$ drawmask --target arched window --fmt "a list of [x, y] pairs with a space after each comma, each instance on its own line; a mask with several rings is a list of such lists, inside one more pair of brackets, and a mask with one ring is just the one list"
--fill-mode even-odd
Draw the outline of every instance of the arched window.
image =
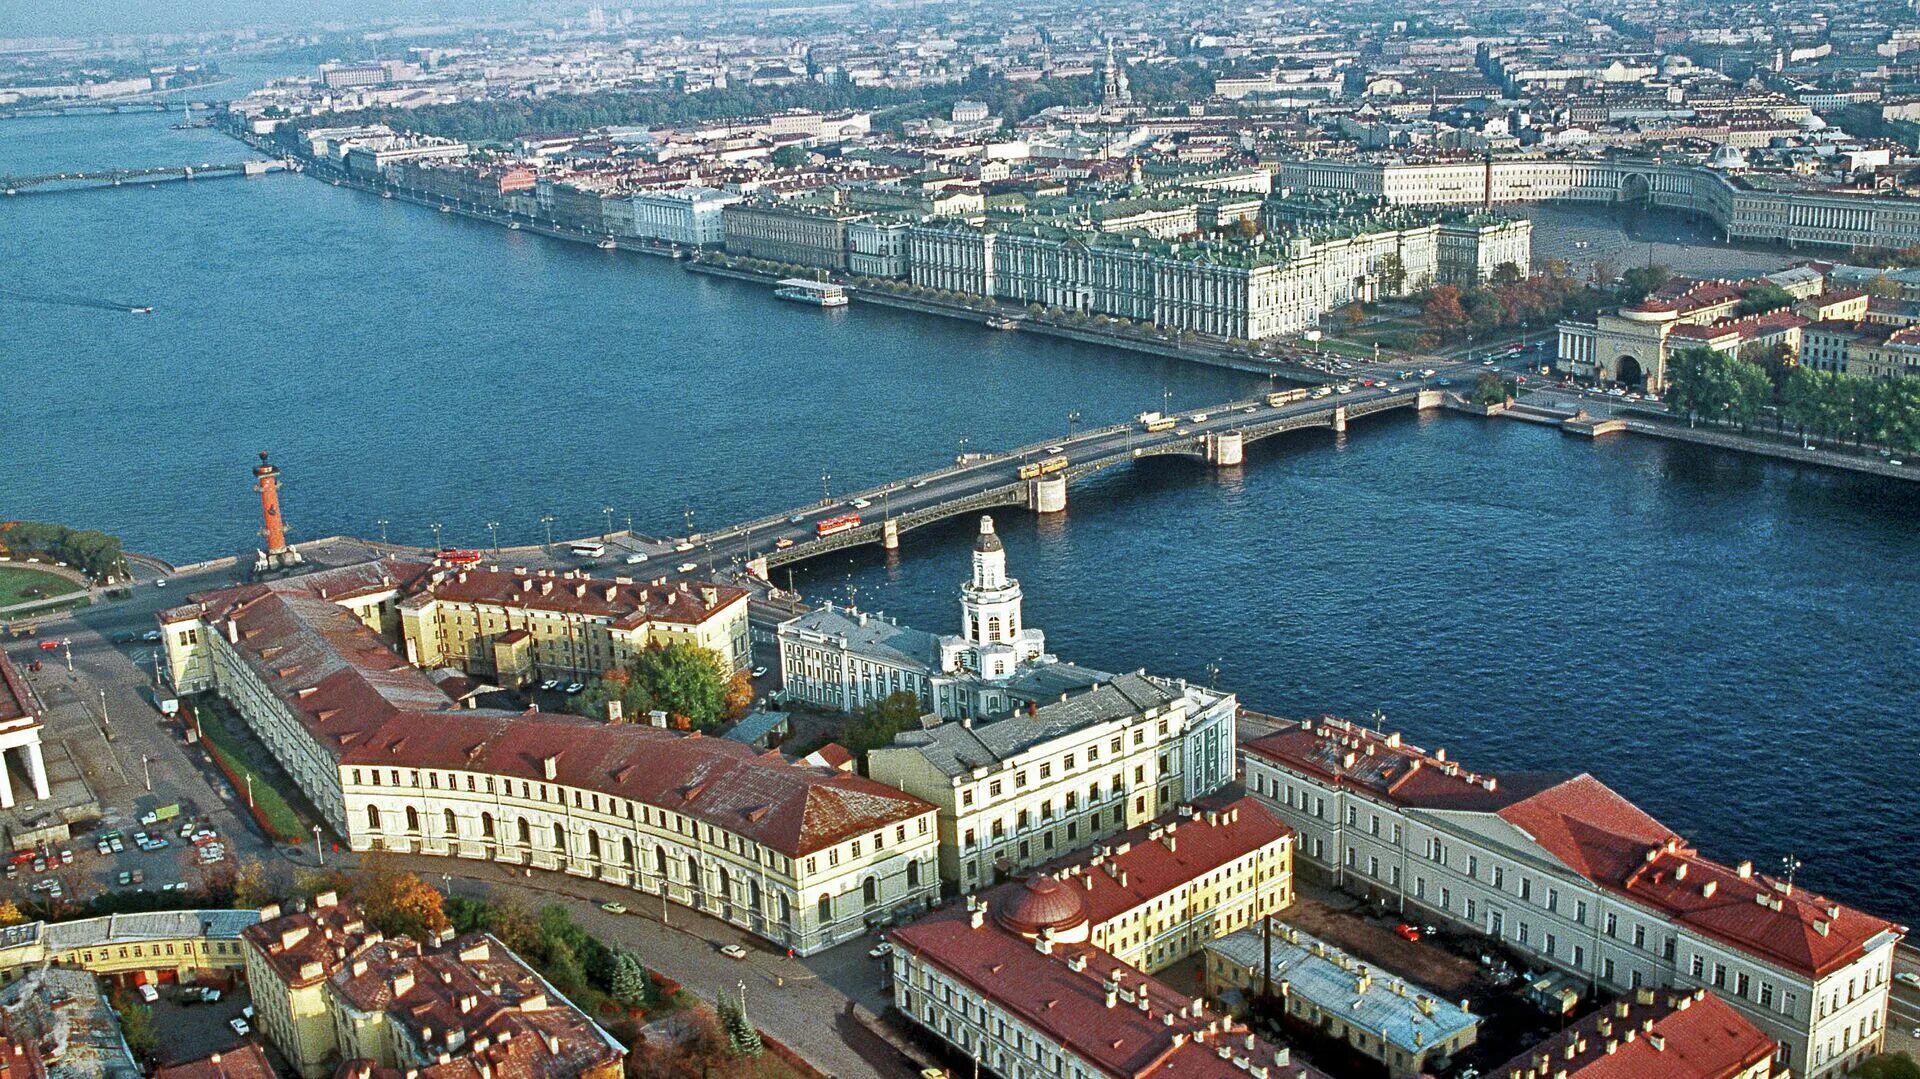
[[556, 821], [553, 826], [553, 845], [555, 850], [563, 854], [567, 851], [566, 835], [563, 825]]
[[783, 892], [779, 897], [779, 916], [783, 925], [791, 925], [792, 919], [792, 908], [791, 899]]
[[917, 888], [920, 884], [921, 873], [918, 861], [910, 861], [907, 865], [906, 875], [909, 888]]
[[987, 620], [987, 641], [998, 641], [1001, 636], [1001, 619], [997, 616], [990, 616]]
[[655, 846], [655, 859], [656, 871], [663, 881], [668, 877], [669, 871], [668, 857], [664, 846]]
[[730, 875], [724, 865], [717, 868], [717, 877], [718, 889], [721, 896], [731, 899], [732, 895]]
[[636, 865], [636, 851], [634, 843], [630, 837], [622, 837], [624, 862], [627, 866], [632, 867]]
[[518, 818], [518, 837], [520, 846], [531, 847], [532, 843], [531, 827], [529, 821], [524, 818]]
[[376, 832], [381, 830], [381, 820], [379, 808], [377, 806], [369, 804], [367, 808], [368, 829]]
[[703, 880], [700, 864], [693, 854], [688, 854], [686, 858], [686, 867], [687, 879], [691, 887], [698, 889], [702, 888]]
[[411, 834], [420, 832], [420, 822], [419, 815], [415, 807], [410, 805], [405, 808], [406, 831]]
[[487, 839], [494, 839], [496, 835], [495, 830], [495, 821], [493, 815], [489, 812], [483, 812], [480, 818], [482, 836]]
[[833, 920], [832, 898], [831, 894], [822, 894], [818, 901], [818, 915], [819, 921], [823, 927]]
[[601, 857], [601, 845], [599, 833], [593, 830], [588, 831], [588, 855], [590, 859], [598, 861]]
[[450, 838], [457, 838], [459, 834], [456, 815], [452, 809], [444, 810], [443, 818], [445, 834]]
[[763, 894], [759, 882], [749, 877], [748, 886], [750, 903], [757, 912], [761, 909]]
[[871, 876], [863, 880], [863, 900], [866, 906], [871, 907], [877, 904], [879, 900], [879, 891], [877, 880]]

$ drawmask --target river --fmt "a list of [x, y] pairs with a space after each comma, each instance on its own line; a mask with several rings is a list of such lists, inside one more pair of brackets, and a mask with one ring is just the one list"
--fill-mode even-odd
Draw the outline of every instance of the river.
[[[865, 485], [941, 463], [962, 447], [988, 449], [1117, 419], [1146, 408], [1211, 404], [1260, 386], [1253, 377], [865, 306], [825, 312], [774, 301], [763, 286], [690, 274], [662, 260], [557, 242], [286, 175], [14, 197], [0, 202], [0, 288], [72, 301], [52, 304], [0, 294], [1, 425], [0, 514], [102, 528], [174, 561], [230, 553], [253, 544], [257, 518], [247, 470], [263, 449], [286, 471], [282, 497], [295, 538], [345, 532], [427, 543], [436, 520], [450, 543], [533, 541], [551, 512], [558, 536], [600, 531], [606, 516], [656, 534], [743, 518]], [[1532, 426], [1433, 416], [1362, 419], [1345, 438], [1306, 432], [1256, 445], [1244, 467], [1217, 473], [1174, 458], [1144, 462], [1076, 487], [1064, 518], [1003, 514], [1010, 561], [1055, 652], [1091, 664], [1205, 678], [1208, 665], [1253, 708], [1285, 715], [1385, 713], [1389, 724], [1480, 769], [1588, 769], [1722, 860], [1801, 858], [1800, 880], [1904, 922], [1920, 916], [1920, 816], [1903, 808], [1920, 707], [1920, 650], [1910, 629], [1920, 605], [1920, 495], [1882, 481], [1619, 437], [1593, 444]], [[0, 174], [237, 159], [238, 143], [147, 115], [0, 121]], [[805, 567], [800, 585], [942, 631], [954, 622], [971, 521], [909, 533], [896, 560], [867, 551]], [[155, 306], [149, 317], [83, 304], [91, 301]]]

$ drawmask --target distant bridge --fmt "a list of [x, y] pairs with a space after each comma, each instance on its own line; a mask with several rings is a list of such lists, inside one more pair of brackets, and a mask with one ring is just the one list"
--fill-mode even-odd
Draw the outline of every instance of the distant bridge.
[[[177, 101], [167, 102], [151, 99], [142, 100], [86, 101], [20, 105], [0, 110], [0, 119], [152, 113], [180, 111], [183, 103]], [[228, 103], [224, 101], [193, 101], [184, 104], [190, 111], [211, 114], [225, 111]]]
[[183, 180], [228, 175], [254, 176], [288, 169], [290, 164], [283, 160], [248, 160], [234, 163], [207, 163], [89, 171], [77, 171], [38, 175], [0, 176], [0, 193], [11, 196], [37, 188], [62, 190], [119, 185], [141, 181]]

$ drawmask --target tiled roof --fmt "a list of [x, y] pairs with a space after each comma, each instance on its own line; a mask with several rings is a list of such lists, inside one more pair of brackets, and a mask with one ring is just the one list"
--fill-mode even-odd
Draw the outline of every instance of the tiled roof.
[[[930, 804], [891, 787], [838, 770], [804, 766], [738, 742], [640, 725], [611, 725], [558, 715], [523, 716], [464, 710], [423, 717], [400, 716], [361, 739], [341, 756], [341, 764], [476, 771], [534, 782], [556, 782], [680, 813], [744, 836], [790, 856], [804, 856], [860, 834], [907, 821], [934, 810]], [[553, 778], [546, 776], [547, 760], [553, 761]]]
[[207, 909], [131, 913], [45, 924], [44, 945], [50, 953], [121, 943], [203, 937], [212, 940], [237, 940], [246, 928], [260, 922], [259, 912], [253, 910]]
[[1052, 740], [1097, 725], [1136, 716], [1165, 707], [1178, 698], [1139, 674], [1124, 674], [1089, 691], [990, 723], [969, 725], [950, 722], [898, 735], [889, 749], [917, 749], [936, 768], [950, 777], [964, 775], [976, 768], [992, 766]]
[[42, 709], [33, 693], [4, 649], [0, 649], [0, 727], [27, 725], [39, 722]]
[[152, 1079], [276, 1079], [276, 1074], [259, 1043], [248, 1041], [197, 1060], [158, 1069]]
[[1264, 804], [1250, 795], [1231, 800], [1207, 801], [1106, 839], [1097, 848], [1047, 866], [1044, 871], [1061, 877], [1085, 897], [1088, 919], [1095, 927], [1294, 834]]
[[416, 949], [413, 942], [403, 937], [386, 942], [379, 931], [368, 926], [356, 908], [333, 901], [331, 895], [322, 895], [305, 911], [297, 911], [268, 918], [246, 929], [241, 936], [287, 985], [297, 987], [317, 984], [347, 966], [352, 960], [371, 954], [398, 954]]
[[421, 591], [407, 599], [402, 606], [417, 607], [439, 602], [484, 605], [577, 614], [606, 619], [615, 628], [634, 628], [653, 621], [697, 625], [746, 600], [746, 590], [730, 585], [682, 582], [676, 585], [591, 578], [583, 573], [561, 574], [491, 566], [485, 569], [434, 569], [423, 583]]
[[[1320, 1073], [1301, 1065], [1279, 1062], [1284, 1052], [1249, 1034], [1231, 1018], [1211, 1012], [1199, 1002], [1127, 966], [1102, 949], [1087, 944], [1054, 944], [1044, 954], [1036, 944], [1004, 929], [992, 915], [994, 904], [1008, 901], [1022, 885], [1016, 882], [986, 894], [988, 912], [975, 927], [969, 910], [955, 903], [892, 933], [894, 948], [933, 966], [1096, 1069], [1099, 1074], [1120, 1079], [1247, 1079], [1249, 1064], [1267, 1066], [1269, 1079], [1324, 1079]], [[1111, 1005], [1105, 987], [1117, 983]]]
[[1689, 993], [1640, 991], [1635, 1000], [1622, 1000], [1600, 1010], [1488, 1073], [1489, 1079], [1545, 1079], [1554, 1075], [1572, 1079], [1734, 1079], [1774, 1055], [1775, 1043], [1731, 1006], [1702, 988]]
[[1676, 923], [1768, 962], [1812, 976], [1824, 975], [1905, 932], [1901, 927], [1751, 871], [1750, 862], [1733, 869], [1704, 858], [1679, 836], [1592, 776], [1492, 775], [1467, 772], [1456, 763], [1403, 742], [1398, 734], [1382, 734], [1336, 719], [1296, 725], [1246, 745], [1244, 750], [1335, 786], [1344, 785], [1412, 810], [1447, 810], [1493, 814], [1513, 825], [1573, 873], [1657, 911]]
[[782, 623], [781, 629], [815, 634], [839, 640], [848, 651], [902, 668], [928, 668], [938, 660], [938, 639], [934, 634], [900, 625], [879, 615], [852, 613], [829, 603]]

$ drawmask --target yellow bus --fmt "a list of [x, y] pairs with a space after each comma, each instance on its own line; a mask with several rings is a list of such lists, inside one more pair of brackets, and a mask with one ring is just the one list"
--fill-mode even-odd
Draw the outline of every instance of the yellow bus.
[[1306, 399], [1310, 392], [1305, 388], [1293, 388], [1287, 390], [1274, 392], [1267, 394], [1265, 399], [1268, 406], [1277, 407], [1290, 403]]
[[1144, 426], [1145, 431], [1150, 433], [1166, 431], [1175, 427], [1177, 421], [1171, 417], [1147, 422]]

